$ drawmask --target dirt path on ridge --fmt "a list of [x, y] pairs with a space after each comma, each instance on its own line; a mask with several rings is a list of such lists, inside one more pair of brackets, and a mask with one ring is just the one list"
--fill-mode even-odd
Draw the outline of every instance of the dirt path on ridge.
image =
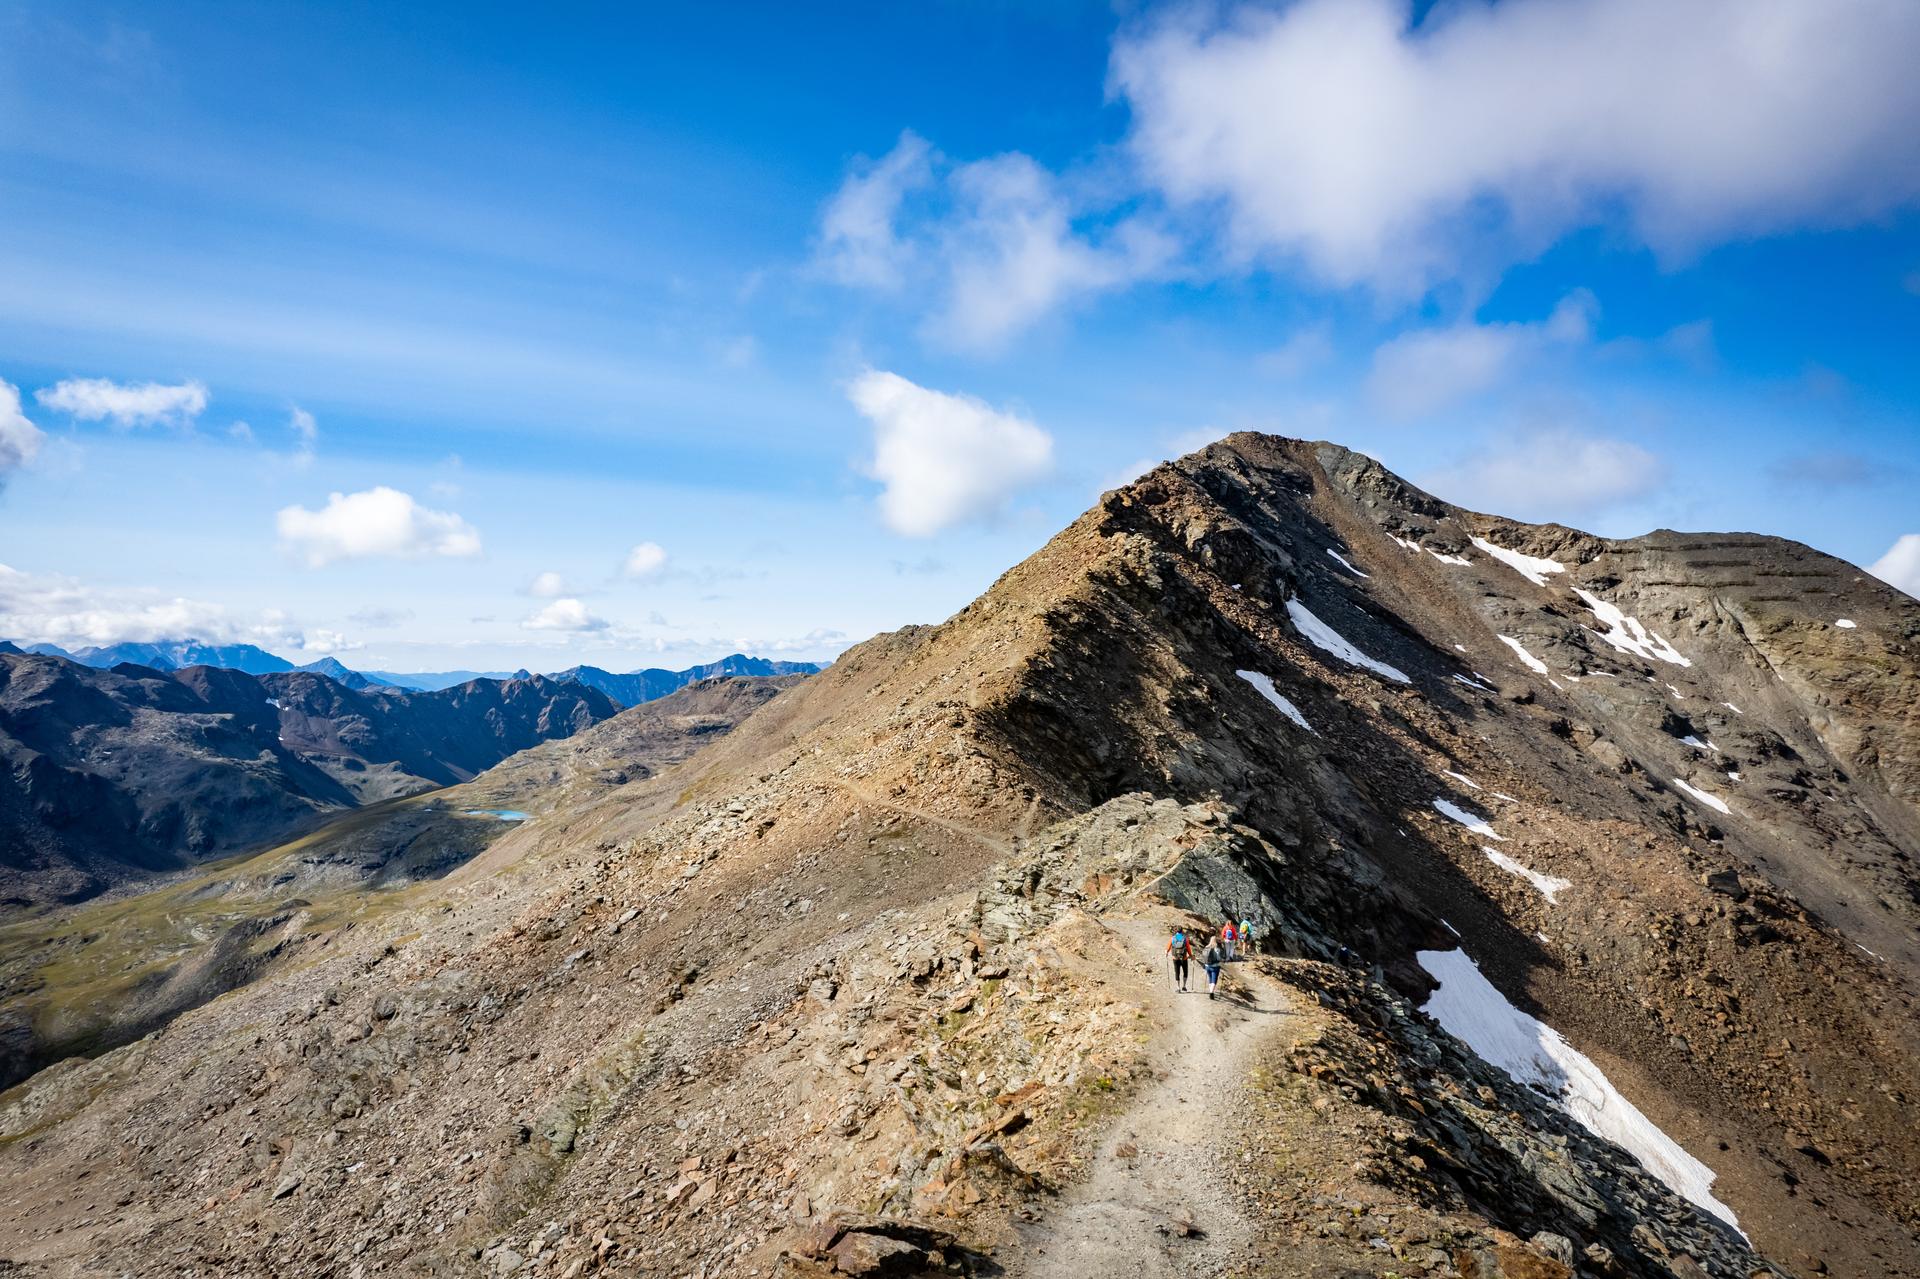
[[1173, 992], [1164, 952], [1164, 934], [1155, 920], [1107, 920], [1135, 956], [1159, 965], [1146, 1006], [1157, 1028], [1150, 1050], [1159, 1078], [1139, 1092], [1105, 1134], [1088, 1177], [1064, 1191], [1058, 1203], [1027, 1231], [1025, 1245], [1008, 1260], [1008, 1273], [1021, 1279], [1170, 1279], [1182, 1275], [1215, 1279], [1252, 1260], [1255, 1231], [1215, 1169], [1220, 1149], [1237, 1150], [1243, 1090], [1256, 1045], [1284, 1028], [1289, 1004], [1279, 985], [1240, 963], [1229, 965], [1221, 989], [1234, 984], [1248, 999], [1207, 1000], [1202, 966], [1193, 962], [1190, 994]]

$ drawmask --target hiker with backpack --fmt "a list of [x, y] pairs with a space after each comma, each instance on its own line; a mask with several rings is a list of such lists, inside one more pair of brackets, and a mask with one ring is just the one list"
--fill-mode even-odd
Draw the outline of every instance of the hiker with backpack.
[[1224, 958], [1220, 942], [1216, 940], [1209, 942], [1202, 954], [1201, 959], [1208, 980], [1208, 996], [1211, 1001], [1216, 997], [1217, 984]]
[[1243, 918], [1240, 927], [1240, 945], [1245, 955], [1249, 956], [1253, 955], [1255, 949], [1254, 944], [1253, 921], [1249, 918]]
[[1229, 917], [1223, 926], [1219, 937], [1223, 950], [1225, 962], [1232, 962], [1235, 957], [1235, 951], [1238, 934], [1230, 912]]
[[1184, 928], [1175, 927], [1167, 947], [1167, 952], [1172, 959], [1173, 977], [1177, 991], [1184, 992], [1188, 990], [1189, 963], [1193, 946], [1192, 940]]

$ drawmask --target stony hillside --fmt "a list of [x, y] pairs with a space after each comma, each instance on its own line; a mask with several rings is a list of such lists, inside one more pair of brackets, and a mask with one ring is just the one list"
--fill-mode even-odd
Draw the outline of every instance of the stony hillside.
[[260, 675], [204, 666], [165, 672], [129, 664], [101, 671], [55, 657], [0, 653], [0, 917], [57, 902], [82, 900], [112, 885], [278, 841], [338, 810], [469, 779], [509, 755], [611, 718], [620, 707], [598, 691], [537, 677], [506, 681], [479, 680], [433, 694], [347, 687], [319, 674], [297, 671]]
[[409, 895], [477, 855], [519, 823], [542, 821], [554, 811], [678, 764], [719, 738], [795, 679], [722, 678], [702, 682], [583, 730], [514, 755], [467, 783], [352, 810], [288, 844], [171, 877], [165, 887], [111, 894], [65, 911], [0, 925], [0, 1089], [65, 1056], [103, 1051], [146, 1033], [210, 999], [323, 951], [351, 930], [407, 904]]
[[[1080, 1274], [1564, 1276], [1920, 1273], [1920, 1157], [1908, 1121], [1920, 1077], [1914, 1018], [1920, 604], [1808, 548], [1760, 537], [1655, 535], [1621, 543], [1452, 509], [1342, 448], [1241, 434], [1119, 489], [950, 621], [869, 640], [676, 769], [575, 796], [316, 956], [93, 1061], [56, 1064], [0, 1098], [0, 1252], [29, 1274]], [[1262, 953], [1227, 969], [1221, 1001], [1170, 990], [1165, 932], [1231, 910], [1255, 918]]]

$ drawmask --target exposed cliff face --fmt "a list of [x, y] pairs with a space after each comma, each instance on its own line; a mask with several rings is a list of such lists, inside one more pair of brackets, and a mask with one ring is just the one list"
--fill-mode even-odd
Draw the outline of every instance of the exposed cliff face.
[[[286, 1265], [383, 1273], [733, 1272], [782, 1264], [798, 1275], [887, 1254], [922, 1265], [986, 1252], [1009, 1273], [1322, 1273], [1743, 1275], [1764, 1265], [1867, 1276], [1919, 1271], [1920, 1163], [1906, 1117], [1920, 1084], [1915, 1026], [1915, 674], [1920, 605], [1832, 560], [1771, 538], [1656, 535], [1623, 543], [1456, 510], [1335, 446], [1239, 435], [1119, 489], [950, 621], [869, 640], [674, 771], [580, 795], [495, 843], [412, 906], [339, 938], [335, 956], [256, 984], [96, 1062], [47, 1070], [0, 1105], [0, 1170], [20, 1188], [0, 1224], [13, 1256], [61, 1271]], [[1228, 971], [1229, 1004], [1168, 993], [1161, 930], [1228, 909], [1256, 917], [1270, 954]], [[97, 1196], [125, 1184], [139, 1207], [80, 1226], [78, 1169]], [[1185, 1222], [1178, 1197], [1214, 1182]], [[945, 1235], [887, 1224], [931, 1217]]]
[[168, 673], [128, 664], [100, 671], [54, 657], [0, 654], [0, 902], [0, 913], [86, 898], [113, 884], [275, 841], [333, 811], [465, 780], [516, 751], [579, 731], [616, 714], [618, 705], [594, 689], [537, 678], [504, 681], [479, 680], [435, 693], [355, 690], [306, 671], [256, 676], [202, 665]]

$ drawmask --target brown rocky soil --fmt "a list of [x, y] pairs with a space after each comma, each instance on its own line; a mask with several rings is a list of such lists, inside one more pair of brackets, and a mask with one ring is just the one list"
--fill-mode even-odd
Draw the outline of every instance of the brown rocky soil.
[[[1458, 511], [1337, 447], [1238, 435], [1117, 491], [949, 622], [872, 639], [673, 770], [575, 795], [330, 947], [97, 1059], [56, 1064], [0, 1098], [0, 1253], [29, 1273], [135, 1275], [1097, 1273], [1125, 1252], [1145, 1272], [1268, 1275], [1920, 1274], [1920, 1158], [1907, 1121], [1915, 1092], [1915, 657], [1920, 605], [1809, 549], [1758, 537], [1651, 537], [1620, 543]], [[1418, 1011], [1433, 989], [1417, 955], [1462, 946], [1512, 1002], [1558, 1030], [1659, 1127], [1708, 1166], [1752, 1247], [1535, 1091], [1489, 1066]], [[1267, 952], [1228, 971], [1241, 998], [1216, 1005], [1168, 994], [1155, 941], [1175, 918], [1219, 919], [1226, 906], [1257, 917]], [[1404, 681], [1328, 652], [1297, 606]], [[1487, 857], [1484, 847], [1569, 884], [1552, 899]], [[1535, 584], [1474, 540], [1561, 564]], [[1269, 702], [1240, 672], [1264, 675], [1310, 728]], [[1575, 586], [1644, 628], [1610, 627]], [[1448, 819], [1435, 800], [1488, 823], [1489, 835]]]

